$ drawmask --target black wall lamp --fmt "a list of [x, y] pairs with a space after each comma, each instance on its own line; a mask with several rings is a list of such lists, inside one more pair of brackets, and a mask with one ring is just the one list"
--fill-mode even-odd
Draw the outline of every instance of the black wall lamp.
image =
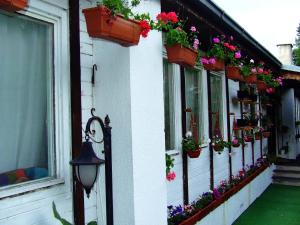
[[[111, 133], [110, 120], [108, 116], [106, 116], [104, 121], [104, 123], [100, 117], [94, 115], [94, 107], [91, 111], [92, 117], [88, 121], [86, 125], [85, 134], [85, 140], [82, 144], [81, 150], [79, 156], [69, 162], [73, 167], [76, 173], [76, 178], [85, 190], [88, 198], [89, 198], [92, 187], [93, 188], [94, 184], [97, 179], [99, 167], [101, 164], [105, 164], [105, 174], [106, 196], [106, 203], [107, 225], [113, 225], [113, 209], [112, 176], [111, 139]], [[103, 135], [103, 140], [99, 141], [94, 140], [91, 136], [95, 134], [95, 130], [91, 130], [91, 125], [95, 120], [100, 124]], [[93, 149], [91, 141], [98, 143], [104, 143], [104, 148], [105, 160], [101, 159], [97, 157]]]

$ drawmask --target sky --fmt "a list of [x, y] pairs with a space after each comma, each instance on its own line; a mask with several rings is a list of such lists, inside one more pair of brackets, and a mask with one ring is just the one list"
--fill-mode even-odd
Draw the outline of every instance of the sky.
[[246, 30], [246, 31], [275, 56], [278, 56], [276, 44], [288, 44], [286, 43], [294, 44], [296, 35], [296, 30], [300, 22], [300, 0], [211, 0], [221, 8], [234, 20]]

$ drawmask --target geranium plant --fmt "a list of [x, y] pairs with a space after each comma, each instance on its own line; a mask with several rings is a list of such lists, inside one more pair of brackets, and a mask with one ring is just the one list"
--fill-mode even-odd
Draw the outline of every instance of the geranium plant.
[[171, 181], [175, 179], [176, 177], [176, 173], [173, 171], [170, 170], [174, 167], [174, 158], [172, 158], [169, 154], [165, 154], [166, 160], [166, 179], [169, 181]]
[[180, 20], [175, 12], [161, 12], [163, 13], [159, 13], [156, 17], [157, 21], [154, 25], [154, 29], [165, 32], [165, 37], [166, 45], [168, 46], [172, 46], [176, 44], [178, 44], [184, 47], [192, 49], [198, 52], [199, 45], [198, 32], [195, 26], [190, 27], [189, 31], [184, 30], [184, 26], [185, 24], [183, 20]]
[[223, 152], [224, 148], [227, 148], [231, 146], [231, 142], [229, 141], [225, 141], [222, 136], [215, 135], [213, 138], [212, 145], [213, 149], [220, 154]]

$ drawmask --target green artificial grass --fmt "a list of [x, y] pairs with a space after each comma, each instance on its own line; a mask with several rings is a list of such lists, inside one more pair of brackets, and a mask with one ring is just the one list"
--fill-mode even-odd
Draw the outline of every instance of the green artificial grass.
[[272, 184], [234, 223], [233, 225], [300, 225], [300, 187], [279, 185]]

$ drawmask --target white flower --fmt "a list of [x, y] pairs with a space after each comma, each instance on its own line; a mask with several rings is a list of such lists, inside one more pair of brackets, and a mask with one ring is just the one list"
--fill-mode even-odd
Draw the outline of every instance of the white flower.
[[250, 63], [254, 63], [254, 60], [252, 59], [251, 58]]
[[187, 138], [190, 137], [192, 137], [192, 132], [191, 131], [187, 131], [185, 135]]

